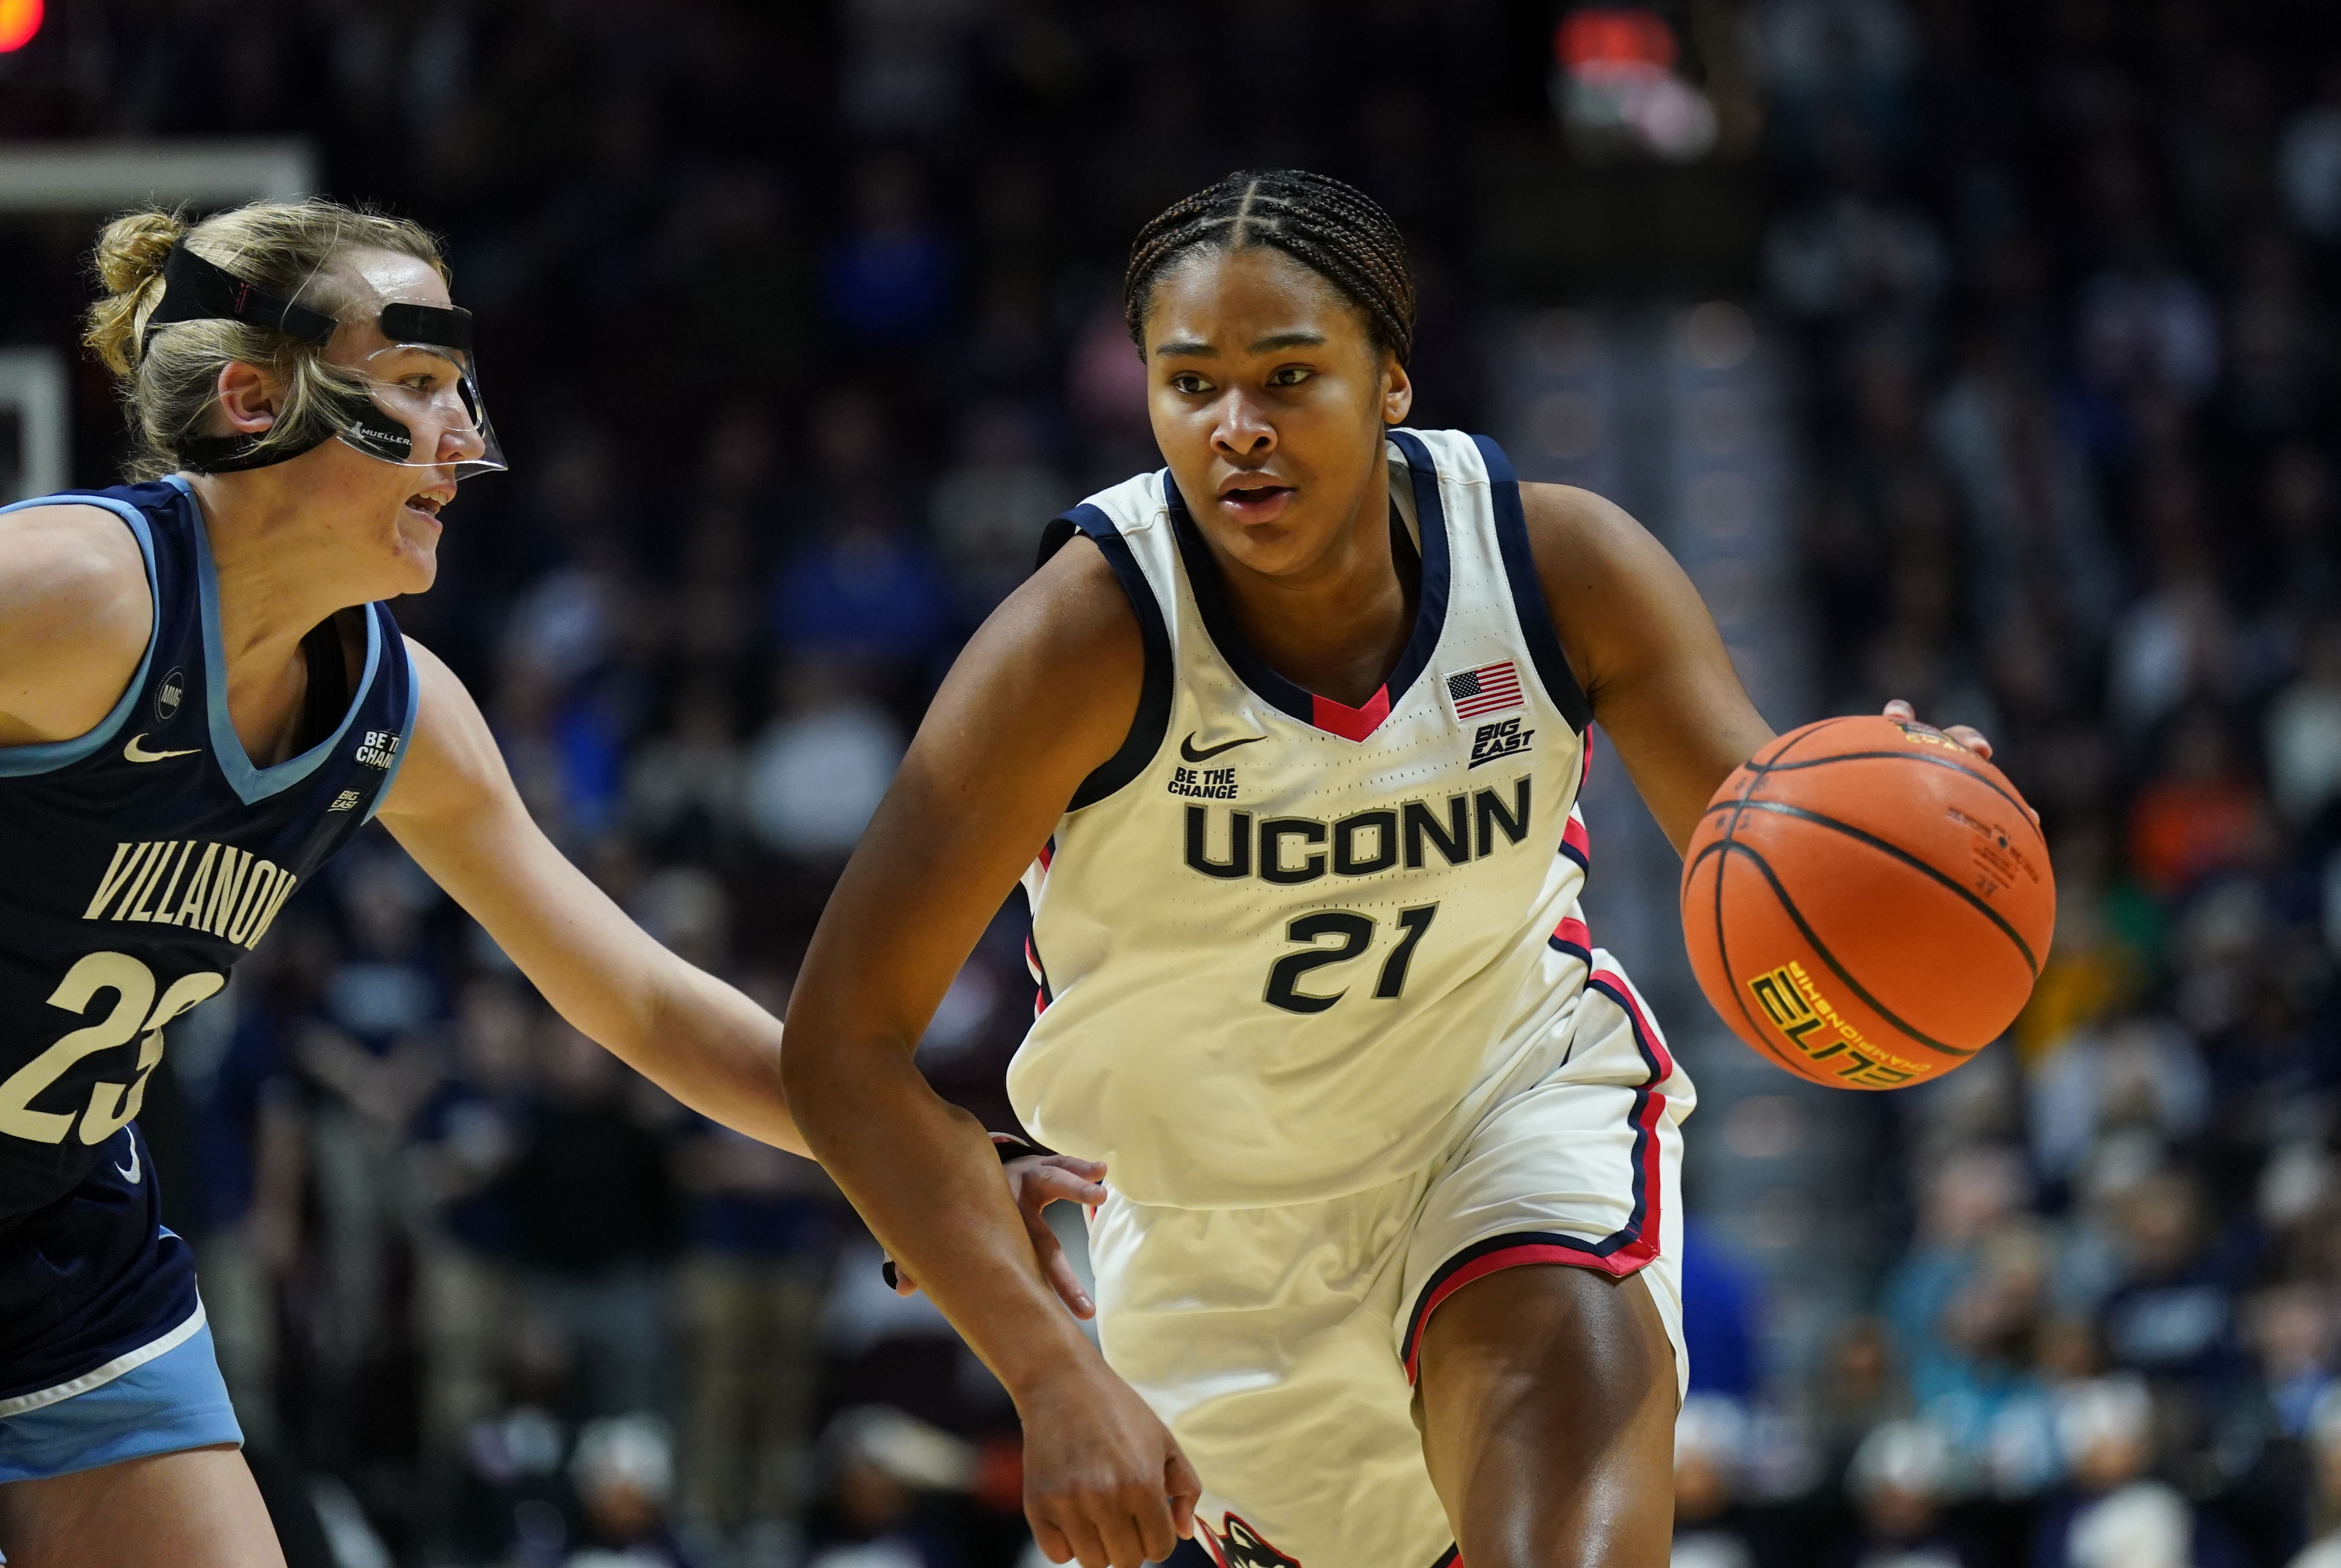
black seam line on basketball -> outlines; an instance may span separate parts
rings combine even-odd
[[[2007,920],[1976,894],[1938,869],[1902,849],[1856,826],[1809,809],[1780,802],[1755,800],[1746,803],[1747,809],[1788,816],[1824,826],[1878,850],[1926,874],[1962,898],[1997,926],[2017,946],[2037,983],[2039,974],[2037,963],[2027,944]]]
[[[1858,760],[1905,760],[1955,771],[1989,788],[2014,807],[2026,813],[2026,820],[2030,820],[2028,811],[2020,799],[1983,774],[1948,759],[1911,752],[1891,751],[1875,751],[1843,754],[1796,763],[1748,763],[1747,767],[1759,776],[1780,771],[1795,771],[1828,765],[1832,763]]]
[[[1736,844],[1736,829],[1755,789],[1778,762],[1758,765],[1750,759],[1748,776],[1736,800],[1728,804],[1732,810],[1719,840],[1697,856],[1686,874],[1710,854],[1725,854],[1726,861],[1717,866],[1714,904],[1718,959],[1723,966],[1725,984],[1739,1012],[1758,1038],[1785,1068],[1796,1075],[1804,1077],[1803,1065],[1771,1040],[1769,1033],[1754,1017],[1732,974],[1723,918],[1723,881],[1728,853]],[[1802,744],[1850,719],[1851,715],[1842,715],[1815,724],[1782,746],[1778,755],[1784,757]]]
[[[1783,758],[1807,742],[1817,738],[1824,732],[1844,723],[1850,722],[1858,715],[1840,715],[1828,719],[1817,722],[1803,733],[1793,736],[1777,755]],[[1778,764],[1777,759],[1772,763],[1758,764],[1752,758],[1748,765],[1760,773]]]
[[[1808,741],[1817,738],[1824,732],[1851,720],[1854,715],[1840,715],[1815,723],[1801,733],[1793,735],[1781,748],[1778,755],[1784,757]],[[1776,762],[1759,764],[1752,758],[1742,766],[1750,775],[1734,804],[1744,804],[1765,774],[1779,764]],[[1738,819],[1736,813],[1730,824],[1727,824],[1724,838],[1728,843]]]
[[[1759,1044],[1786,1069],[1802,1077],[1802,1064],[1773,1041],[1768,1031],[1754,1017],[1733,976],[1723,915],[1723,875],[1731,845],[1728,840],[1718,840],[1701,850],[1693,859],[1688,872],[1693,872],[1710,856],[1724,855],[1726,861],[1716,867],[1716,886],[1713,904],[1718,960],[1723,970],[1726,989]]]
[[[1876,999],[1835,958],[1830,951],[1814,933],[1762,854],[1750,846],[1735,843],[1724,847],[1750,860],[1771,887],[1781,906],[1824,964],[1878,1016],[1915,1040],[1933,1049],[1964,1059],[1975,1054],[1977,1048],[1960,1048],[1937,1040],[1907,1024]]]
[[[1740,769],[1748,775],[1735,800],[1726,805],[1742,809],[1766,774],[1778,765],[1778,762],[1759,764],[1752,758]],[[1850,714],[1817,722],[1799,734],[1792,735],[1779,750],[1778,756],[1784,757],[1808,740],[1816,738],[1822,733],[1849,720]],[[1734,838],[1740,811],[1735,809],[1724,830],[1722,841],[1728,843]]]
[[[1724,934],[1723,906],[1723,879],[1728,858],[1728,853],[1716,867],[1715,912],[1718,961],[1724,964],[1725,983],[1740,1012],[1759,1038],[1766,1038],[1765,1033],[1748,1012],[1746,1002],[1740,998],[1728,956],[1728,943]],[[1761,781],[1761,774],[1751,774],[1746,778],[1719,841],[1726,853],[1735,841],[1737,829],[1749,796]],[[1788,1064],[1788,1058],[1774,1046],[1774,1054],[1785,1064]],[[1799,743],[1802,736],[1788,742],[1789,748]]]

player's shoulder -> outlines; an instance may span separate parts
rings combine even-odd
[[[0,536],[9,554],[12,574],[35,569],[50,574],[58,587],[114,574],[144,577],[144,557],[137,540],[115,512],[107,506],[65,496],[0,512]]]
[[[155,610],[141,545],[117,515],[102,506],[61,502],[0,513],[0,555],[8,564],[0,574],[0,667],[8,671],[0,730],[10,744],[35,744],[79,735],[102,720],[138,669],[154,628]]]
[[[1075,529],[1051,540],[1052,547],[1034,571],[1003,603],[993,619],[1018,641],[1058,658],[1117,662],[1116,654],[1140,653],[1140,626],[1126,584],[1107,555],[1108,545],[1091,534]]]
[[[1135,536],[1153,528],[1170,527],[1163,490],[1164,474],[1143,472],[1098,492],[1051,520],[1041,531],[1035,570],[1001,607],[1009,626],[1023,638],[1042,637],[1072,652],[1099,642],[1135,648],[1139,624],[1131,595],[1142,587],[1131,544]]]
[[[1114,542],[1111,529],[1103,539],[1081,531],[1051,530],[1051,550],[983,623],[961,652],[929,719],[943,714],[953,733],[1012,742],[1031,769],[1064,771],[1073,782],[1107,760],[1124,744],[1150,682],[1168,679],[1167,665],[1151,660],[1134,594],[1147,590],[1124,582],[1106,553]]]
[[[1640,524],[1619,505],[1595,492],[1576,485],[1539,482],[1522,482],[1519,486],[1523,514],[1533,544],[1576,545],[1597,549],[1611,547],[1645,533]]]
[[[412,635],[400,634],[413,683],[411,731],[401,743],[402,764],[382,801],[381,815],[394,823],[453,822],[497,804],[513,788],[503,757],[485,716],[464,682],[441,657]]]
[[[413,697],[418,734],[438,739],[453,731],[481,737],[488,733],[487,722],[468,685],[442,657],[410,634],[400,634],[413,688]]]
[[[1673,569],[1670,557],[1655,537],[1624,508],[1593,491],[1561,484],[1521,483],[1519,489],[1530,554],[1549,600],[1611,599],[1617,592]]]
[[[401,633],[400,639],[416,679],[426,687],[447,684],[461,687],[462,682],[441,657],[411,634]]]
[[[8,571],[0,574],[0,637],[120,641],[142,649],[151,627],[153,606],[144,556],[138,541],[115,513],[100,505],[64,500],[0,513],[0,549],[8,562]]]

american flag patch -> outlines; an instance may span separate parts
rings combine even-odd
[[[1506,659],[1444,678],[1459,720],[1469,720],[1483,714],[1523,705],[1523,694],[1514,663]]]

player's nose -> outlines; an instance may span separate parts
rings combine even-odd
[[[1273,449],[1277,437],[1273,424],[1263,415],[1263,412],[1239,393],[1223,400],[1220,418],[1213,433],[1214,446],[1238,458],[1255,459]]]

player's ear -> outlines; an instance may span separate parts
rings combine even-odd
[[[1405,367],[1392,351],[1383,350],[1382,355],[1382,420],[1387,426],[1402,424],[1411,409],[1412,387]]]
[[[214,388],[218,409],[229,430],[237,434],[252,434],[270,429],[275,422],[278,390],[274,378],[263,368],[243,361],[231,361],[221,368]]]

